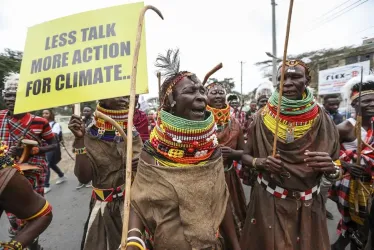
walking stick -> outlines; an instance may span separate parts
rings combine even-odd
[[[285,64],[287,56],[288,45],[290,29],[292,13],[293,6],[294,0],[290,0],[290,4],[289,8],[287,26],[285,41],[284,49],[282,66],[281,73],[281,80],[279,90],[279,94],[277,110],[276,121],[276,122],[273,145],[273,151],[272,156],[275,157],[276,153],[277,145],[278,133],[279,121],[281,104],[283,92],[284,78],[286,77],[284,76],[285,70]]]
[[[161,101],[161,72],[157,72],[158,84],[158,92],[159,104]]]
[[[127,145],[126,164],[126,192],[124,204],[124,211],[123,222],[122,237],[121,246],[122,250],[126,250],[126,243],[128,231],[128,227],[130,208],[131,181],[132,167],[132,145],[133,139],[132,134],[133,124],[133,120],[135,105],[136,84],[137,68],[140,46],[143,24],[145,13],[148,9],[150,9],[157,13],[160,18],[164,20],[162,13],[158,9],[151,5],[147,5],[141,10],[138,22],[138,27],[134,54],[133,61],[131,77],[130,96],[130,102],[128,118],[127,131],[127,142],[125,146]]]
[[[132,136],[133,120],[135,104],[136,84],[137,68],[140,46],[143,24],[145,13],[148,9],[150,9],[157,13],[161,19],[164,19],[162,14],[155,6],[147,5],[141,10],[138,22],[138,26],[136,39],[135,50],[133,60],[132,71],[131,75],[130,96],[130,101],[128,118],[127,131],[127,136],[119,124],[111,118],[104,114],[96,110],[94,115],[108,122],[116,128],[126,142],[124,146],[126,150],[126,180],[125,187],[126,193],[124,203],[124,208],[123,223],[121,244],[119,249],[125,250],[128,231],[129,216],[130,210],[131,179],[132,171],[132,144],[133,140]]]
[[[204,78],[203,82],[201,83],[204,85],[210,77],[212,75],[223,67],[223,65],[224,64],[220,63],[219,64],[215,66],[212,70],[208,72]]]
[[[356,128],[355,126],[357,141],[357,159],[356,164],[361,167],[361,160],[362,140],[361,132],[362,122],[361,101],[362,84],[363,80],[363,67],[361,67],[361,80],[359,84],[358,108],[358,113],[356,119]],[[361,181],[362,180],[358,179],[356,184],[355,185],[355,203],[354,201],[355,207],[355,212],[359,214],[359,203],[358,199],[359,193],[358,187],[359,185],[364,186],[361,182]],[[366,203],[365,199],[364,200]]]

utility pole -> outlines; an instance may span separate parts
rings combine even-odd
[[[276,80],[277,72],[277,61],[276,59],[277,55],[276,36],[276,22],[275,9],[276,5],[275,0],[271,0],[272,10],[272,49],[273,61],[272,80],[273,86],[276,86],[277,84],[277,78]]]
[[[241,66],[241,97],[243,103],[243,87],[242,89],[243,85],[243,64],[246,63],[242,61],[240,62]]]

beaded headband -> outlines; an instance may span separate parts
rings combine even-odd
[[[168,97],[172,92],[173,87],[177,84],[185,77],[191,76],[194,75],[193,73],[189,72],[179,72],[177,76],[173,79],[168,87],[162,100],[162,104],[161,107],[164,107],[166,101]]]
[[[298,59],[294,60],[286,60],[285,65],[289,67],[287,70],[287,74],[289,72],[295,72],[295,67],[298,66],[302,66],[305,70],[305,74],[308,81],[311,79],[310,70],[310,69],[308,65],[302,61]],[[282,66],[281,64],[278,68],[278,72],[282,67]]]
[[[349,100],[352,102],[359,98],[359,85],[361,82],[361,76],[357,76],[353,78],[352,78],[342,87],[341,92],[343,99]],[[365,75],[362,77],[361,96],[372,94],[374,94],[374,75]]]

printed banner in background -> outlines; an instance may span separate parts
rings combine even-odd
[[[20,79],[15,108],[15,113],[21,113],[70,104],[129,95],[130,91],[130,80],[139,14],[145,3],[140,2],[90,11],[57,19],[31,27],[28,30],[24,54],[21,66]],[[137,73],[137,94],[148,93],[148,86],[145,29],[143,31]]]
[[[343,66],[319,71],[318,93],[319,95],[336,94],[340,94],[341,88],[347,82],[352,78],[361,75],[361,67],[363,67],[363,71],[364,75],[369,74],[370,70],[370,61],[358,62],[360,63],[351,64]]]

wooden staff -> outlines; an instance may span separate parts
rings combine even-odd
[[[224,64],[220,63],[219,64],[215,66],[212,70],[207,73],[202,83],[204,85],[210,77],[212,75],[224,66],[222,65]]]
[[[159,72],[157,72],[158,84],[158,93],[159,103],[161,103],[161,73]]]
[[[160,18],[164,20],[162,13],[158,9],[151,5],[147,5],[141,10],[138,22],[138,26],[133,63],[131,76],[130,97],[130,101],[128,118],[127,131],[127,143],[125,144],[125,148],[127,145],[126,164],[126,186],[125,188],[126,192],[124,204],[124,209],[123,224],[121,246],[122,250],[126,250],[126,242],[127,238],[130,209],[131,180],[132,170],[132,148],[133,138],[132,134],[133,126],[133,120],[135,105],[136,84],[137,68],[140,46],[143,24],[144,17],[146,11],[150,9],[157,13]]]
[[[357,159],[356,164],[361,167],[361,159],[362,141],[361,130],[362,126],[362,122],[361,101],[361,97],[363,78],[363,67],[361,67],[361,80],[359,84],[358,108],[358,112],[356,118],[356,124],[355,129],[357,140]],[[359,214],[359,203],[358,199],[359,193],[359,185],[364,186],[361,182],[361,180],[357,178],[357,182],[354,189],[355,191],[355,203],[354,201],[355,207],[355,212]]]
[[[275,157],[276,153],[278,134],[279,120],[283,90],[284,81],[285,75],[285,61],[286,63],[288,45],[290,29],[292,13],[293,6],[294,0],[290,0],[290,4],[289,8],[287,26],[285,42],[284,49],[282,66],[281,73],[281,80],[279,90],[279,94],[277,110],[276,121],[275,131],[274,135],[273,150],[272,156]]]

